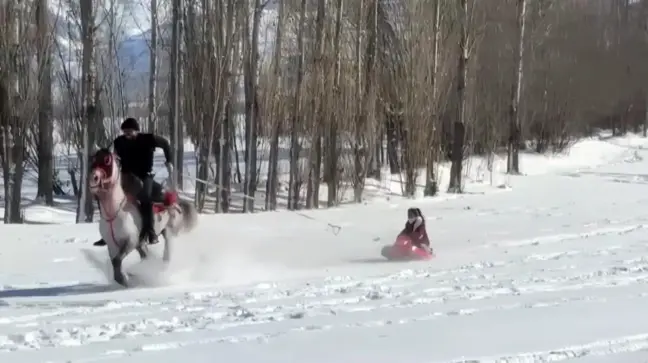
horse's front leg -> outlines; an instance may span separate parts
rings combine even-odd
[[[127,256],[128,253],[132,251],[132,248],[129,247],[129,242],[125,241],[121,244],[122,246],[118,254],[111,259],[112,269],[113,267],[114,280],[121,285],[128,288],[128,281],[125,274],[123,273],[122,266],[123,259]]]

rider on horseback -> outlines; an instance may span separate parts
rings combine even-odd
[[[173,169],[171,158],[171,148],[169,142],[162,137],[149,133],[139,133],[140,129],[137,121],[133,118],[127,118],[121,125],[122,135],[118,136],[113,142],[115,152],[121,160],[121,171],[125,174],[130,174],[138,179],[142,182],[142,188],[136,197],[140,204],[140,210],[142,217],[142,232],[141,237],[143,238],[147,235],[151,244],[157,243],[157,236],[154,229],[154,219],[152,202],[154,189],[161,192],[161,186],[153,180],[152,169],[155,149],[160,148],[163,150],[166,162],[165,164],[170,176]]]
[[[149,133],[141,133],[137,120],[128,117],[121,125],[122,134],[113,141],[114,151],[120,159],[121,169],[124,176],[129,177],[141,182],[141,188],[135,196],[139,202],[142,221],[141,239],[148,237],[150,245],[159,242],[154,228],[153,195],[161,194],[162,186],[153,180],[152,169],[155,149],[159,147],[163,150],[169,175],[173,172],[173,165],[171,161],[171,148],[169,142],[162,137]],[[99,240],[95,245],[104,245],[105,241]]]

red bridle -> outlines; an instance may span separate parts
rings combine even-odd
[[[96,191],[109,189],[112,184],[113,159],[113,155],[109,154],[103,157],[97,156],[93,162],[91,168],[91,177],[89,185],[91,190]]]

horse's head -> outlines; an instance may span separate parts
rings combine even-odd
[[[105,147],[97,151],[93,156],[91,160],[89,180],[89,184],[90,192],[95,195],[102,194],[111,191],[119,182],[119,170],[118,159],[115,154]]]

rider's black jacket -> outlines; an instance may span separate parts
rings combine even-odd
[[[140,133],[133,139],[128,139],[123,135],[116,138],[113,143],[115,152],[119,155],[122,172],[131,173],[143,180],[152,170],[155,149],[159,147],[163,150],[167,164],[171,162],[171,148],[169,142],[162,137],[149,133]]]

